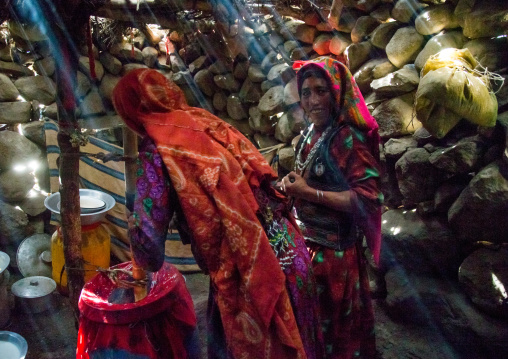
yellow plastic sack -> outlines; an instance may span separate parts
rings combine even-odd
[[[461,116],[448,109],[442,105],[437,104],[433,102],[428,101],[427,109],[425,109],[428,114],[428,116],[420,114],[422,121],[422,126],[431,134],[438,139],[442,138],[460,122]],[[420,105],[423,105],[427,99],[420,99]]]
[[[471,70],[475,69],[478,64],[478,62],[467,48],[463,49],[447,48],[430,57],[429,57],[421,71],[421,77],[425,76],[430,71],[445,67],[456,68],[465,68]]]
[[[443,67],[427,73],[420,81],[416,95],[415,104],[416,116],[426,129],[435,136],[442,137],[456,124],[458,118],[464,118],[473,123],[481,126],[490,127],[494,126],[497,118],[498,104],[495,95],[485,83],[481,77],[458,68]],[[446,115],[450,115],[447,123]],[[445,109],[438,109],[441,105]]]

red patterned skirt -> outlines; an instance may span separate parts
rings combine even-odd
[[[336,251],[308,241],[309,250],[311,254],[314,273],[316,279],[320,306],[320,314],[325,347],[325,358],[330,359],[363,358],[375,358],[376,350],[374,328],[374,314],[370,295],[369,282],[366,266],[366,261],[358,245],[352,247],[343,251]]]

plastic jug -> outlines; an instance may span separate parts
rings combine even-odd
[[[99,222],[88,225],[81,226],[82,246],[82,253],[84,261],[83,269],[85,270],[84,275],[85,283],[97,274],[97,267],[105,268],[109,268],[110,264],[110,256],[111,240],[109,234],[101,223]],[[65,269],[64,271],[65,263],[63,248],[63,239],[60,227],[53,233],[51,240],[52,270],[52,278],[57,283],[57,287],[60,293],[64,294],[68,294],[67,281],[67,274]]]

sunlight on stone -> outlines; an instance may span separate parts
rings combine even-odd
[[[401,227],[391,227],[390,230],[393,234],[394,235],[396,235],[400,233],[401,229]]]
[[[13,167],[13,169],[14,171],[19,172],[25,172],[27,168],[27,166],[20,164],[18,164]]]
[[[508,296],[505,288],[503,284],[494,273],[491,273],[492,276],[492,280],[494,285],[498,290],[503,298],[508,298]]]

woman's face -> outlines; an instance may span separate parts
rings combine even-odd
[[[305,79],[302,85],[301,92],[301,105],[316,129],[321,131],[328,127],[331,120],[332,105],[333,105],[332,93],[326,80],[322,78],[310,77]]]

